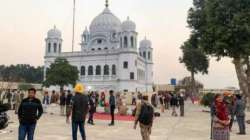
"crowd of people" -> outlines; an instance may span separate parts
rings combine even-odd
[[[63,91],[59,93],[54,91],[51,92],[45,91],[40,99],[36,95],[36,89],[32,88],[28,90],[28,95],[26,99],[23,92],[15,90],[11,91],[9,90],[0,96],[6,102],[10,105],[13,110],[17,113],[20,125],[19,126],[19,131],[18,140],[25,140],[26,135],[28,140],[34,140],[34,133],[37,122],[44,113],[48,113],[48,107],[54,104],[56,106],[60,106],[60,115],[66,117],[66,123],[71,123],[72,127],[72,139],[77,140],[77,132],[79,128],[82,140],[86,140],[85,123],[86,122],[91,125],[95,125],[94,120],[94,113],[96,113],[99,107],[103,107],[106,113],[110,113],[111,122],[107,125],[114,126],[115,124],[115,111],[117,108],[117,114],[122,115],[132,115],[135,117],[134,128],[136,130],[138,123],[141,131],[142,140],[149,140],[153,123],[154,117],[160,116],[165,113],[170,112],[173,117],[179,116],[184,117],[185,101],[187,98],[182,92],[161,92],[155,93],[150,96],[146,94],[138,93],[131,93],[131,100],[129,104],[127,104],[127,94],[115,93],[111,90],[106,94],[103,92],[87,92],[82,84],[77,84],[74,89],[74,91]],[[211,105],[211,139],[216,140],[229,140],[232,127],[236,117],[239,127],[239,135],[246,135],[245,118],[245,104],[240,94],[227,98],[220,94],[216,95],[212,104]],[[131,114],[127,113],[128,109],[131,109]],[[179,107],[179,113],[176,111]]]
[[[180,116],[183,117],[185,109],[184,111],[185,102],[186,98],[183,93],[167,92],[160,92],[157,94],[153,94],[151,97],[151,103],[156,109],[159,105],[162,113],[166,112],[164,111],[166,110],[170,110],[172,107],[172,116],[178,116],[178,114],[176,110],[177,109],[179,108],[180,110]]]
[[[17,113],[17,111],[21,102],[24,98],[25,95],[24,92],[22,92],[18,90],[8,90],[0,92],[0,104],[3,103],[5,103],[9,105],[11,110],[15,110],[16,115]]]
[[[50,94],[46,90],[43,94],[42,98],[39,99],[36,95],[36,89],[32,88],[28,90],[28,96],[25,98],[24,94],[18,91],[8,92],[4,93],[3,99],[7,99],[7,104],[11,104],[11,109],[15,109],[19,119],[18,140],[23,140],[27,137],[28,140],[34,140],[34,134],[37,123],[43,114],[48,112],[48,107],[53,104],[57,106],[57,104],[60,105],[60,116],[66,116],[66,122],[72,124],[72,139],[77,140],[77,131],[79,127],[82,140],[86,140],[85,128],[84,127],[86,118],[87,120],[86,122],[94,126],[94,114],[97,110],[98,105],[108,109],[110,114],[111,122],[107,125],[111,126],[115,125],[115,110],[116,108],[121,115],[127,113],[122,113],[125,107],[126,112],[127,106],[124,102],[125,94],[114,93],[114,91],[109,91],[108,99],[106,96],[108,96],[101,91],[100,95],[96,92],[86,92],[84,86],[80,84],[77,84],[74,89],[74,94],[70,91],[64,91],[59,94],[54,91]],[[148,102],[148,95],[144,95],[140,93],[136,97],[134,92],[132,94],[132,106],[134,106],[135,116],[135,124],[134,128],[136,129],[136,126],[139,122],[143,140],[148,140],[151,132],[152,122],[153,124],[154,109],[152,105]]]
[[[245,105],[244,100],[243,100],[241,95],[233,95],[229,98],[226,97],[228,96],[224,96],[221,94],[217,94],[214,99],[213,103],[211,105],[211,125],[211,139],[214,140],[229,140],[230,138],[230,132],[232,131],[232,127],[236,118],[239,128],[239,132],[236,134],[240,135],[244,135],[246,134],[245,117]]]

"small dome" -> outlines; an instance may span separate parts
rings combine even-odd
[[[146,47],[144,48],[148,47],[146,48],[151,48],[152,43],[150,42],[152,41],[148,40],[145,36],[144,41],[143,39],[140,43],[140,47]]]
[[[56,26],[54,26],[54,28],[48,31],[47,36],[50,38],[61,38],[61,31],[56,28]]]
[[[109,32],[116,31],[120,31],[121,27],[121,21],[113,14],[111,12],[108,7],[106,7],[103,12],[96,17],[94,19],[91,23],[90,28],[90,33],[103,32]]]
[[[125,31],[135,31],[136,29],[136,24],[132,21],[128,18],[130,17],[127,17],[127,20],[122,23],[122,30]]]

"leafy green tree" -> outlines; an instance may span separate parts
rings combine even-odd
[[[33,83],[41,83],[43,80],[43,67],[36,67],[38,68],[25,64],[16,64],[18,65],[13,65],[7,66],[1,65],[0,68],[0,79],[1,81],[10,82],[16,82]]]
[[[186,69],[191,73],[191,92],[193,95],[197,95],[198,91],[196,90],[195,79],[195,74],[199,73],[206,74],[208,73],[209,61],[208,57],[204,54],[204,52],[196,45],[198,45],[197,40],[194,36],[190,36],[192,37],[187,41],[181,47],[183,54],[184,55],[180,58],[180,62],[185,64]]]
[[[245,95],[249,97],[250,92],[250,65],[249,61],[250,49],[250,4],[249,0],[193,0],[193,7],[189,10],[188,21],[189,26],[192,30],[192,33],[197,36],[199,45],[206,54],[217,57],[219,61],[223,57],[227,57],[232,58],[235,66],[236,72],[241,90]]]
[[[77,68],[77,67],[70,65],[68,61],[64,58],[57,58],[54,63],[51,64],[46,73],[46,79],[43,83],[43,85],[47,87],[53,85],[59,85],[61,89],[62,90],[64,86],[70,85],[75,85],[76,82],[79,78],[79,72]]]

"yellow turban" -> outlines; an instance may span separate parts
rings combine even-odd
[[[85,89],[84,85],[79,83],[77,84],[76,85],[74,89],[75,92],[78,93],[84,93]]]

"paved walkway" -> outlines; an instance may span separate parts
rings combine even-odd
[[[188,103],[186,110],[186,117],[182,118],[178,117],[170,117],[170,111],[165,112],[161,117],[156,119],[154,125],[151,140],[209,140],[210,130],[210,120],[209,113],[202,112],[203,107],[202,107]],[[133,131],[133,122],[116,122],[116,126],[112,127],[107,126],[108,121],[97,121],[95,126],[86,125],[87,140],[141,140],[139,129]],[[55,114],[56,115],[45,114],[39,122],[36,131],[36,140],[71,140],[71,130],[70,125],[65,123],[65,118]],[[11,120],[13,123],[9,126],[7,130],[13,132],[2,134],[0,132],[0,140],[13,140],[17,139],[17,132],[18,124],[17,117],[10,111]],[[236,135],[237,131],[237,124],[235,124],[231,137],[231,140],[250,140],[250,125],[246,126],[248,127],[247,131],[248,135],[244,136],[240,136]],[[250,119],[250,114],[248,114],[248,119]]]

